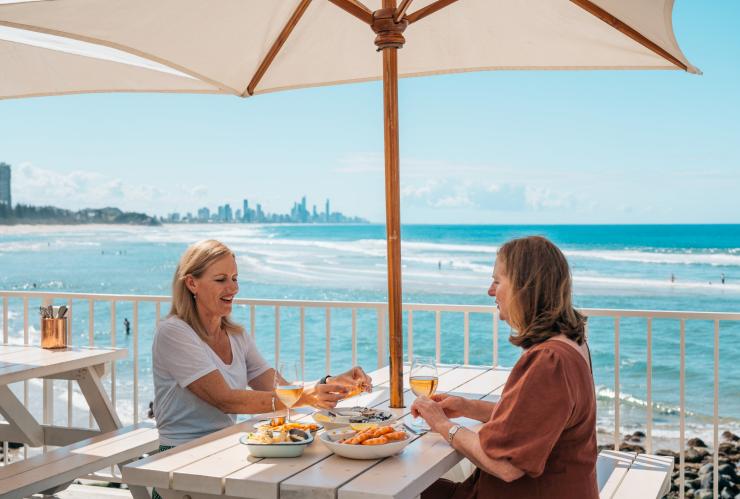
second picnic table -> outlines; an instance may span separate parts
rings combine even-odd
[[[462,456],[449,446],[443,437],[432,432],[421,436],[411,435],[412,441],[400,454],[385,459],[367,460],[353,460],[335,455],[319,441],[313,442],[299,458],[273,458],[263,459],[250,457],[247,447],[239,442],[241,435],[254,429],[254,424],[262,418],[255,418],[123,467],[123,481],[132,485],[155,487],[164,499],[266,498],[413,499],[461,460]],[[438,392],[447,392],[472,398],[494,400],[498,398],[509,373],[509,369],[466,366],[440,366]],[[373,392],[346,400],[341,405],[357,405],[387,409],[389,402],[388,369],[383,368],[371,373],[375,387]],[[409,408],[415,396],[407,389],[404,393],[405,409],[389,409],[398,418],[408,417]],[[408,366],[404,370],[404,386],[408,388]],[[478,422],[463,419],[462,424],[473,426]]]

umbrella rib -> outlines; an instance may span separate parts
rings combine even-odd
[[[397,8],[394,14],[394,21],[397,23],[401,21],[407,10],[413,0],[402,0],[401,4]]]
[[[220,92],[239,95],[239,91],[222,82],[207,77],[175,63],[170,61],[136,49],[128,46],[102,39],[80,35],[59,30],[38,27],[36,26],[0,20],[0,25],[32,32],[51,35],[84,42],[107,47],[134,55],[160,64],[180,72],[202,82],[210,84],[217,88]]]
[[[571,2],[582,8],[632,39],[685,71],[689,71],[687,65],[682,62],[664,49],[643,35],[638,31],[609,13],[589,0],[571,0]]]
[[[250,81],[246,89],[241,94],[242,98],[246,95],[253,95],[255,89],[281,49],[293,30],[300,20],[312,0],[302,0],[293,13],[281,31]]]
[[[372,25],[373,21],[373,15],[372,11],[358,0],[329,0],[330,2],[369,25]]]
[[[410,14],[407,17],[409,24],[413,24],[415,22],[424,18],[453,3],[458,0],[437,0],[437,1]]]

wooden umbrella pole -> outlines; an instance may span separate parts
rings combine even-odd
[[[383,8],[373,13],[373,28],[377,35],[375,43],[383,53],[384,115],[386,215],[388,281],[389,352],[390,358],[390,408],[404,408],[402,375],[403,363],[402,295],[401,282],[401,255],[400,208],[398,102],[398,81],[397,50],[403,46],[404,40],[402,33],[407,24],[405,20],[397,23],[394,18],[395,10],[395,0],[384,0]]]

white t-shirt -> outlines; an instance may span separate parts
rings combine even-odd
[[[191,326],[176,316],[170,316],[160,322],[153,341],[152,356],[155,396],[153,408],[162,445],[175,446],[224,428],[236,423],[236,415],[227,414],[204,401],[188,390],[187,386],[196,380],[216,370],[220,371],[227,384],[234,389],[246,389],[248,382],[271,368],[258,351],[253,339],[248,334],[228,334],[233,356],[232,364],[225,364],[209,346],[203,342]]]

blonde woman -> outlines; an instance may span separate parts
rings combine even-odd
[[[153,374],[155,390],[154,413],[163,448],[170,448],[234,424],[238,413],[254,414],[269,412],[283,407],[273,392],[274,371],[260,354],[252,338],[230,317],[233,301],[239,291],[237,267],[234,252],[216,240],[205,240],[191,245],[182,256],[174,275],[172,305],[169,316],[160,322],[153,343]],[[306,389],[296,405],[332,407],[357,385],[371,386],[371,380],[358,366],[336,377],[327,376],[318,385]]]
[[[508,379],[499,402],[493,403],[443,395],[416,399],[411,413],[423,416],[433,430],[444,436],[453,447],[477,465],[477,471],[463,484],[440,479],[422,494],[422,499],[442,498],[446,499],[499,498],[597,499],[599,495],[596,482],[595,464],[597,459],[595,394],[589,352],[585,336],[585,318],[572,307],[570,271],[566,259],[556,246],[543,237],[528,237],[507,242],[498,252],[492,284],[487,293],[495,298],[501,316],[515,331],[509,341],[524,350]],[[478,434],[453,423],[451,417],[468,417],[485,423]]]

